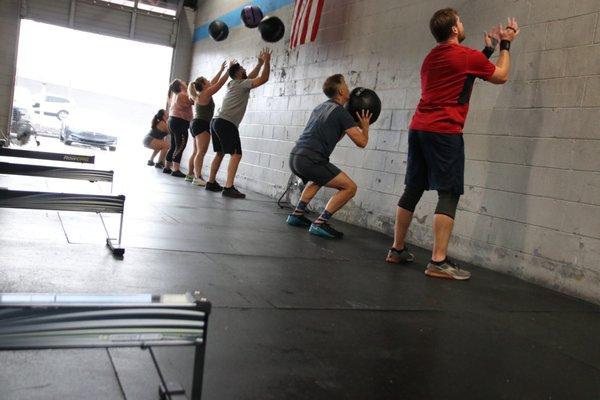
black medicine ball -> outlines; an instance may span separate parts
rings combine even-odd
[[[263,19],[258,26],[258,28],[263,39],[267,42],[271,42],[271,43],[279,41],[283,37],[285,33],[285,27],[283,23],[279,18],[274,16],[270,16]]]
[[[222,21],[218,20],[214,20],[209,26],[208,30],[211,37],[216,41],[221,41],[225,40],[228,36],[229,30],[228,26]]]
[[[256,28],[259,24],[263,18],[263,13],[259,7],[254,5],[250,5],[244,7],[241,12],[241,19],[245,26],[249,28]]]
[[[359,120],[356,114],[362,110],[367,110],[371,112],[372,116],[370,120],[370,124],[375,123],[379,116],[381,111],[381,101],[378,96],[373,90],[360,87],[356,87],[350,94],[350,98],[345,107],[350,113],[357,123]]]

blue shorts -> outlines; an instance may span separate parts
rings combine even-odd
[[[462,134],[446,134],[409,130],[409,145],[405,185],[416,189],[446,191],[461,196],[464,192],[464,166],[465,162],[464,147],[464,142]]]

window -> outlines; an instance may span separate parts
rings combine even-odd
[[[106,1],[114,4],[123,6],[134,7],[135,3],[135,1],[133,0],[104,0]]]
[[[46,96],[46,100],[47,102],[62,103],[69,103],[69,100],[65,99],[65,98],[50,96]]]
[[[175,16],[177,12],[178,0],[139,0],[138,5],[139,10],[149,11],[166,15]]]
[[[135,8],[136,11],[149,12],[174,17],[176,17],[179,0],[138,0],[137,8],[134,0],[103,0],[103,1],[112,5]]]

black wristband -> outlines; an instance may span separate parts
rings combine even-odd
[[[486,46],[482,51],[483,54],[489,59],[494,52],[494,47],[490,47]]]
[[[500,45],[500,50],[505,50],[509,51],[510,49],[511,42],[507,40],[501,40]]]

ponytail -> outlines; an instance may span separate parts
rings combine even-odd
[[[172,94],[175,93],[177,93],[176,94],[181,92],[180,81],[179,79],[175,79],[170,83],[169,87],[167,101],[167,105],[169,105],[171,97]]]
[[[155,130],[157,126],[160,121],[163,120],[164,116],[166,112],[164,109],[160,109],[155,115],[152,120],[151,124],[151,128]]]
[[[195,82],[190,82],[188,85],[188,95],[190,98],[191,99],[195,99],[197,95],[197,92],[195,86]]]
[[[203,79],[202,77],[198,77],[188,85],[188,94],[190,98],[190,99],[195,100],[198,94],[204,89],[203,84]]]

